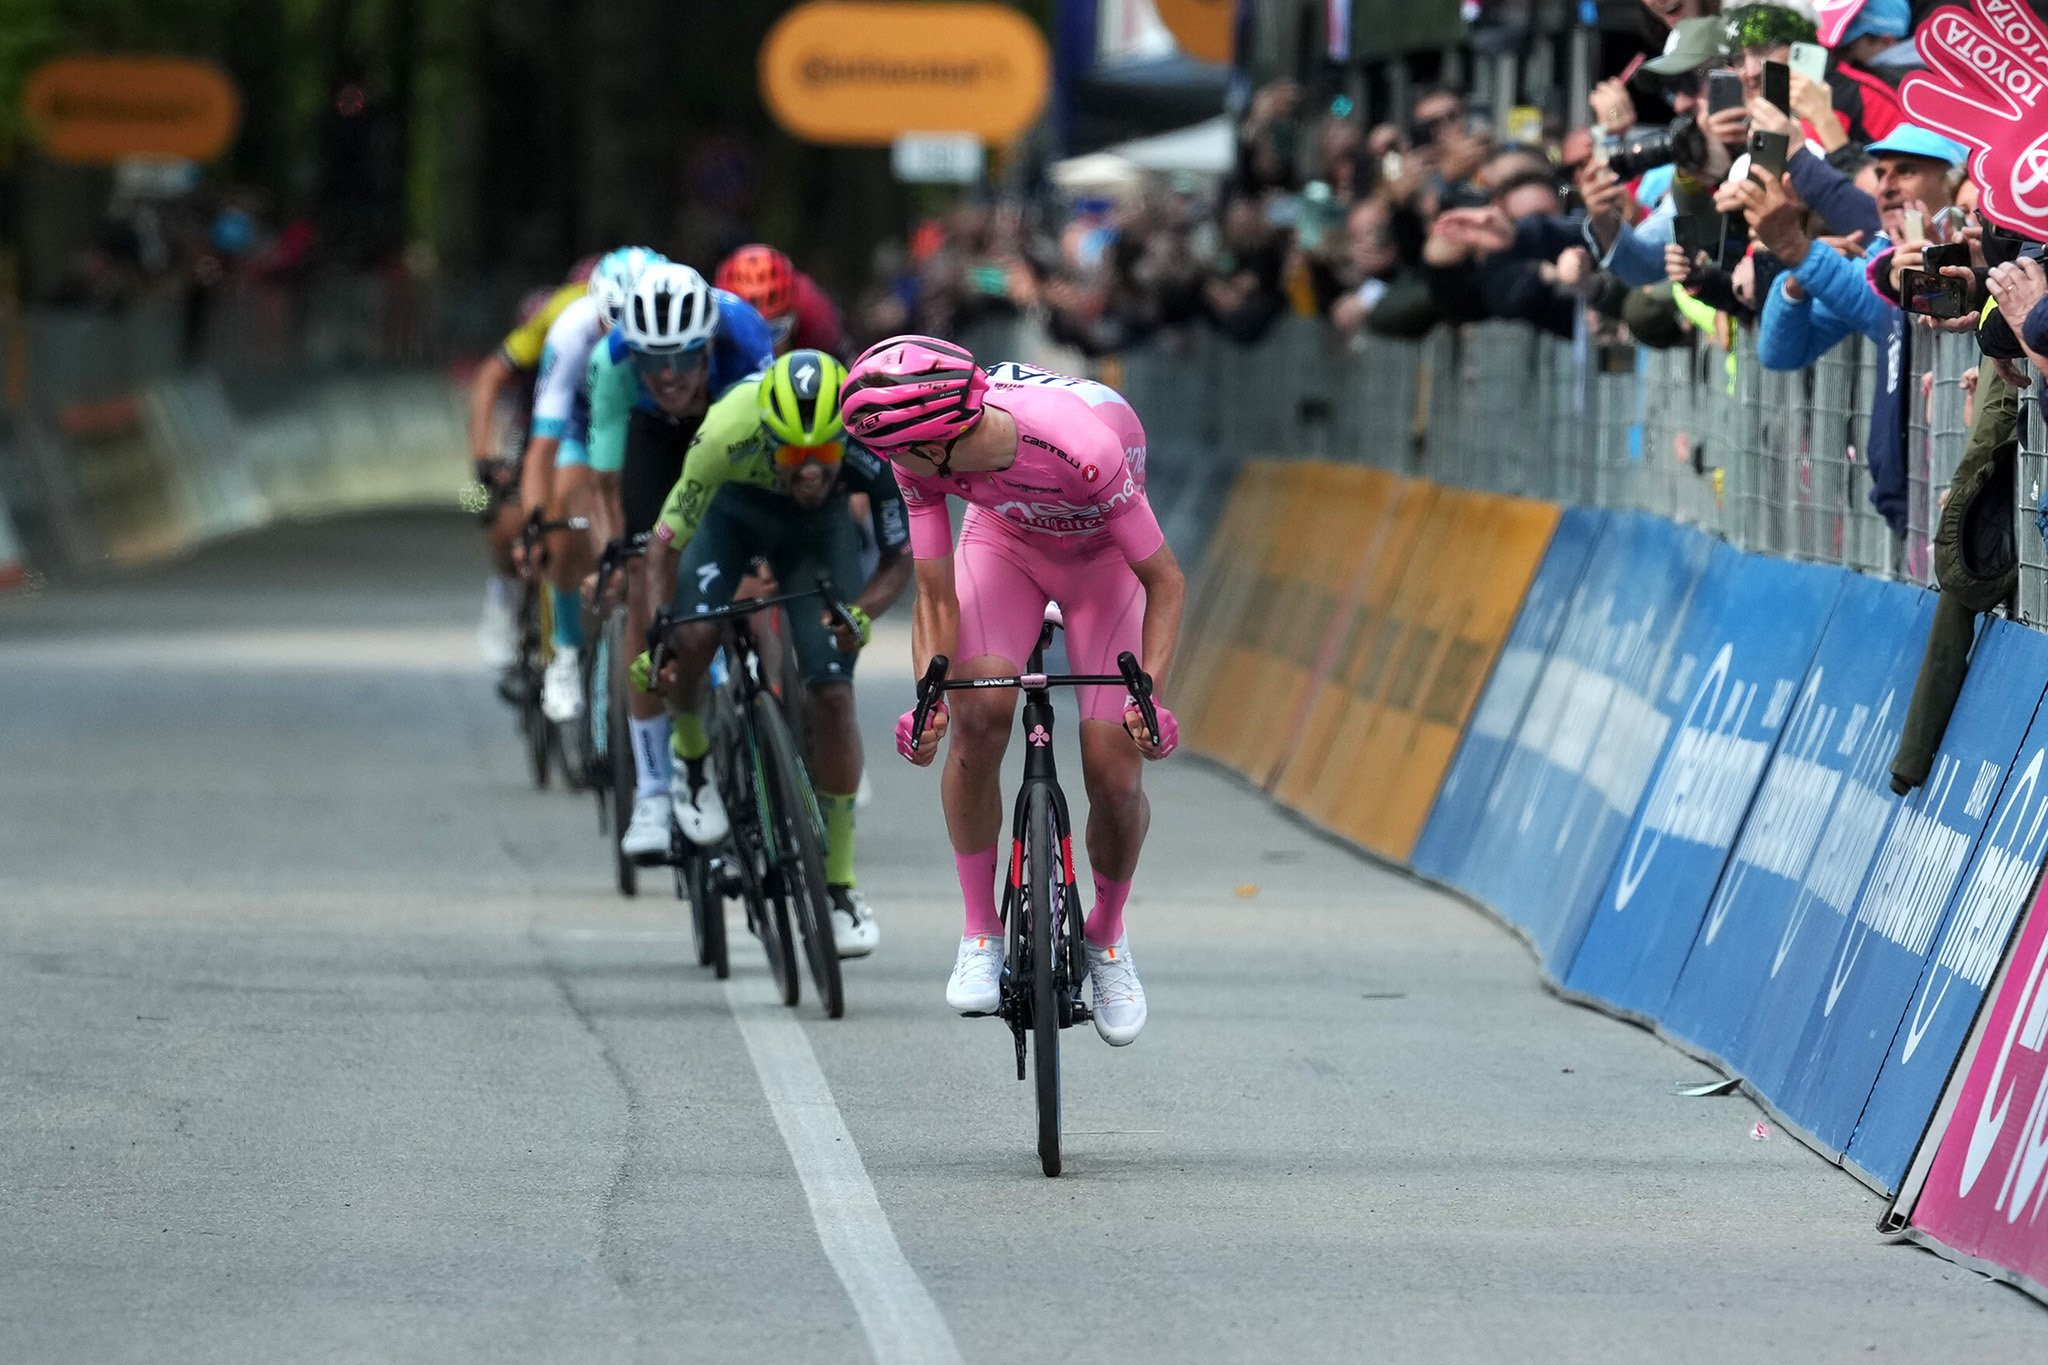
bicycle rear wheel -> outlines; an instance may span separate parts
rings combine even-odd
[[[1053,853],[1056,846],[1054,815],[1049,793],[1036,787],[1026,801],[1026,869],[1022,910],[1026,916],[1034,1071],[1038,1124],[1038,1149],[1045,1176],[1059,1176],[1062,1168],[1061,1138],[1059,1037],[1061,1029],[1060,990],[1061,965],[1055,958],[1053,924],[1060,913],[1063,882]]]
[[[612,613],[603,636],[607,668],[605,681],[608,738],[606,743],[612,822],[611,846],[615,862],[615,880],[620,895],[630,897],[638,895],[637,867],[618,845],[631,820],[637,784],[627,704],[627,670],[622,645],[626,625],[623,610]]]
[[[690,854],[675,870],[677,896],[688,901],[697,949],[698,965],[711,967],[718,979],[727,979],[730,969],[726,931],[724,898],[713,885],[710,855],[701,850]]]
[[[783,887],[803,943],[808,967],[828,1018],[842,1018],[844,1011],[843,984],[831,919],[831,900],[825,872],[823,827],[808,774],[780,705],[770,695],[756,697],[757,727],[765,742],[766,767],[772,779],[771,806],[775,813],[775,837]]]

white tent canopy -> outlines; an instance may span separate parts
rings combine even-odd
[[[1229,172],[1235,159],[1235,134],[1230,118],[1221,115],[1187,127],[1123,143],[1096,152],[1064,160],[1052,166],[1051,177],[1062,189],[1072,192],[1109,191],[1135,186],[1143,174],[1184,174],[1218,179]]]

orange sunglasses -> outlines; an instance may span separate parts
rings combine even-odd
[[[774,460],[777,467],[786,470],[794,470],[808,463],[816,463],[827,466],[838,466],[843,459],[844,447],[842,441],[833,441],[822,445],[814,446],[780,445],[775,452]]]

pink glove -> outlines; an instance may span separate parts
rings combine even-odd
[[[902,714],[897,722],[895,734],[897,750],[902,757],[918,766],[926,766],[932,761],[930,756],[921,758],[913,741],[913,731],[915,720],[915,709]],[[925,735],[933,735],[934,722],[948,716],[947,709],[942,702],[927,718]]]
[[[1179,744],[1179,731],[1177,721],[1169,709],[1155,701],[1153,707],[1155,713],[1158,739],[1157,753],[1146,755],[1154,760],[1169,757]],[[1127,702],[1125,714],[1127,726],[1135,726],[1141,734],[1144,729],[1142,715],[1134,700]]]

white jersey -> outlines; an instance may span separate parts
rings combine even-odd
[[[566,306],[547,332],[532,408],[532,435],[580,443],[586,439],[588,426],[588,403],[585,386],[591,354],[604,334],[603,318],[595,298],[585,295]]]

